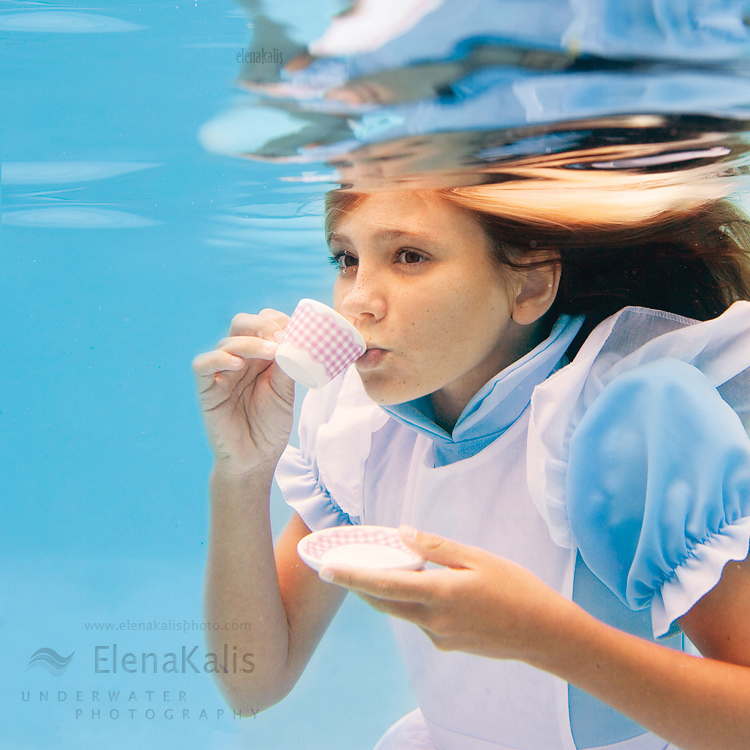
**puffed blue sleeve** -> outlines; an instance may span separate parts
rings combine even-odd
[[[566,487],[570,525],[584,563],[632,610],[650,608],[655,637],[673,635],[676,621],[717,583],[727,562],[747,558],[750,535],[750,439],[740,419],[698,368],[675,359],[665,358],[635,367],[617,376],[602,390],[581,419],[571,437]]]

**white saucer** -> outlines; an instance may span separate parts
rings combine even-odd
[[[297,550],[300,557],[308,566],[317,571],[328,564],[374,569],[407,570],[419,570],[425,565],[425,560],[407,548],[401,541],[396,528],[368,525],[353,525],[330,528],[311,533],[298,543]]]

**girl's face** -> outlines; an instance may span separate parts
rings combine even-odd
[[[339,270],[334,292],[334,307],[355,325],[368,344],[368,350],[356,365],[368,396],[379,404],[396,404],[433,393],[433,403],[459,413],[474,394],[495,374],[526,352],[533,329],[519,307],[521,275],[510,270],[502,274],[490,261],[487,238],[473,216],[434,194],[392,191],[370,194],[339,220],[330,237],[330,249]]]

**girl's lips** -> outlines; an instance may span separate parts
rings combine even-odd
[[[370,348],[355,362],[358,369],[366,370],[376,368],[380,364],[387,354],[387,350],[376,348]]]

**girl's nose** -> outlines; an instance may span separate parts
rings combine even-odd
[[[360,265],[357,270],[356,277],[346,288],[341,299],[340,308],[341,313],[363,323],[380,321],[386,314],[386,302],[382,285],[379,281],[376,273],[371,273]]]

